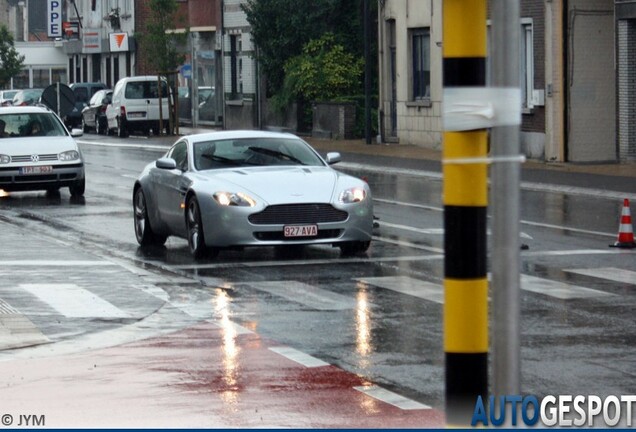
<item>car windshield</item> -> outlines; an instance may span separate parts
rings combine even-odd
[[[196,170],[204,170],[243,166],[268,166],[293,165],[324,166],[323,162],[315,152],[302,140],[291,138],[246,138],[194,142],[194,162]]]
[[[67,134],[61,123],[51,113],[16,113],[14,114],[0,114],[0,138],[17,138],[37,136],[65,136]]]

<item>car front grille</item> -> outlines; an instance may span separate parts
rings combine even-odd
[[[261,212],[250,215],[248,219],[252,224],[259,225],[271,225],[282,224],[286,225],[293,224],[313,224],[345,221],[348,217],[348,212],[334,208],[331,204],[287,204],[285,205],[275,205],[267,207]]]
[[[34,155],[17,155],[11,157],[11,161],[15,163],[24,162],[33,162],[32,157]],[[40,162],[51,161],[57,161],[58,159],[58,155],[56,154],[42,154],[38,155],[39,159]]]

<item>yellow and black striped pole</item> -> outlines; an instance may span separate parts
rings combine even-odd
[[[469,426],[478,395],[486,398],[488,391],[488,292],[487,269],[487,154],[488,140],[485,126],[449,126],[445,117],[443,143],[443,190],[445,237],[445,278],[444,335],[446,390],[446,421],[448,425]],[[447,94],[453,94],[453,100],[461,100],[466,90],[486,86],[486,32],[487,0],[443,0],[443,68],[445,116],[447,109]],[[459,107],[471,110],[471,102],[467,102]]]

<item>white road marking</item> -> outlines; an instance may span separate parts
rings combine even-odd
[[[355,386],[354,389],[363,393],[371,397],[394,406],[403,410],[423,410],[432,409],[432,407],[404,397],[375,385],[368,386]]]
[[[65,267],[74,266],[72,267],[95,266],[113,266],[117,264],[106,261],[93,261],[71,260],[10,260],[0,261],[0,267],[24,267],[26,266],[34,268],[48,266]]]
[[[605,279],[617,282],[636,285],[636,272],[618,268],[608,267],[607,268],[585,269],[565,269],[566,272],[578,274]]]
[[[30,293],[49,305],[61,314],[70,318],[129,318],[130,316],[125,312],[89,291],[82,288],[74,284],[21,284],[19,287]]]
[[[20,348],[51,342],[27,317],[23,315],[9,304],[0,299],[0,350]]]
[[[564,300],[586,298],[593,298],[613,296],[613,294],[579,286],[527,275],[521,275],[521,287],[523,290],[546,295]]]
[[[405,225],[397,224],[390,223],[381,221],[377,221],[380,226],[385,226],[390,228],[394,228],[412,232],[416,232],[421,234],[434,235],[443,235],[445,232],[444,228],[431,228],[423,229]],[[531,236],[526,233],[522,232],[520,234],[520,238],[533,239]],[[488,229],[488,235],[491,235],[491,231]]]
[[[315,287],[311,285],[296,281],[264,281],[260,282],[248,282],[241,284],[249,286],[255,289],[285,298],[293,302],[300,303],[314,309],[321,310],[341,310],[356,309],[356,304],[355,300],[349,297]]]
[[[302,365],[309,368],[329,366],[330,364],[309,355],[293,348],[289,347],[270,347],[269,349],[274,352],[286,358]]]
[[[440,304],[444,304],[444,290],[443,285],[420,280],[405,276],[389,276],[387,277],[377,277],[357,278],[356,280],[368,284],[426,300],[435,302]]]
[[[524,256],[559,256],[582,255],[601,255],[627,253],[631,253],[625,250],[613,249],[608,248],[603,250],[593,249],[565,250],[543,251],[523,251],[522,254]],[[632,253],[636,254],[636,250]]]

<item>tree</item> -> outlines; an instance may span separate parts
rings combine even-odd
[[[301,54],[304,46],[310,41],[319,39],[326,33],[331,32],[336,42],[355,55],[363,55],[362,9],[362,0],[248,0],[241,7],[246,14],[247,20],[251,27],[251,33],[258,50],[258,61],[268,81],[268,90],[270,94],[278,93],[283,87],[285,74],[284,67],[289,59]]]
[[[176,71],[178,67],[184,63],[186,55],[182,52],[187,40],[187,34],[170,32],[169,30],[176,28],[178,5],[177,0],[149,0],[151,13],[150,18],[147,22],[145,31],[140,35],[141,44],[145,52],[153,54],[148,55],[148,63],[158,72],[167,72]]]
[[[14,46],[14,40],[12,35],[4,25],[0,25],[0,88],[3,88],[10,82],[11,78],[18,74],[22,69],[24,65],[24,57],[17,52]]]
[[[337,43],[333,33],[325,33],[321,38],[310,41],[304,47],[301,54],[288,60],[284,68],[285,75],[283,87],[278,95],[277,104],[282,107],[299,98],[308,101],[322,101],[337,100],[344,95],[349,96],[357,94],[361,91],[361,78],[363,74],[364,59],[346,51],[343,45]]]

